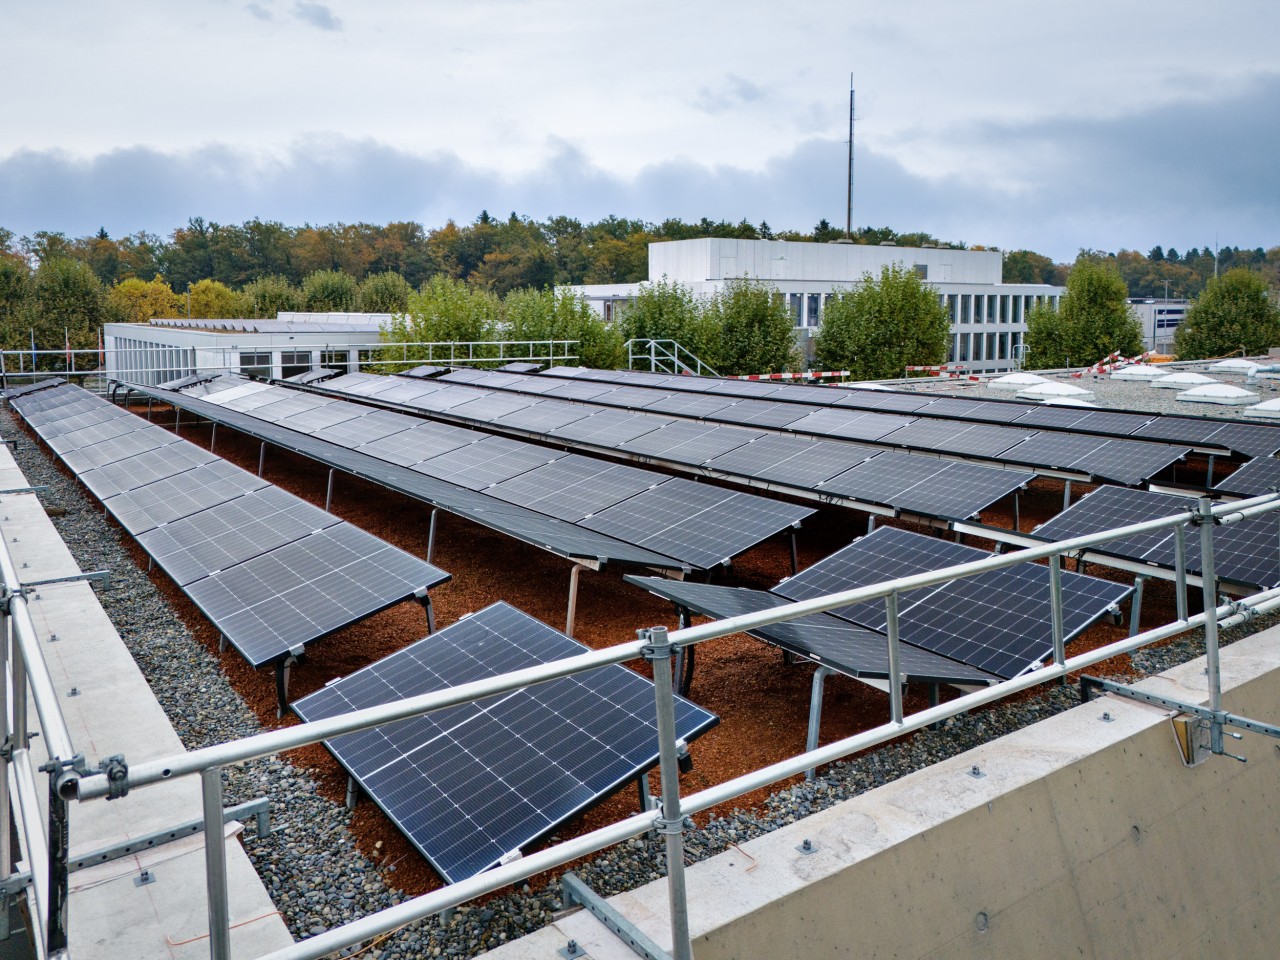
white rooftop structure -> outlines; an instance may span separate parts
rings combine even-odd
[[[1151,381],[1150,386],[1160,388],[1167,388],[1186,389],[1218,382],[1214,378],[1190,371],[1180,371],[1175,373],[1171,373]]]
[[[985,386],[991,389],[1017,391],[1025,389],[1029,387],[1048,382],[1047,378],[1031,373],[1020,372],[1006,375],[987,382]]]
[[[1050,398],[1074,398],[1084,400],[1094,399],[1093,392],[1071,384],[1051,381],[1046,382],[1029,387],[1020,391],[1016,396],[1020,399],[1042,400]]]
[[[1280,398],[1276,398],[1246,408],[1242,413],[1248,417],[1255,417],[1269,419],[1280,419]]]
[[[1176,399],[1186,402],[1219,404],[1220,405],[1242,405],[1251,403],[1258,399],[1259,395],[1236,386],[1222,383],[1213,383],[1193,388],[1185,392],[1177,394]]]
[[[1050,397],[1041,401],[1042,405],[1062,407],[1094,408],[1098,408],[1098,405],[1077,397]]]
[[[1258,370],[1259,366],[1256,362],[1242,358],[1229,358],[1217,362],[1211,365],[1209,369],[1227,372],[1235,372],[1247,374],[1254,373]]]
[[[1166,375],[1167,370],[1156,366],[1144,364],[1134,364],[1118,369],[1110,375],[1110,379],[1129,380],[1152,380]]]
[[[947,360],[975,372],[998,372],[1015,369],[1023,348],[1027,314],[1035,305],[1047,301],[1056,305],[1064,288],[1039,284],[1002,284],[1002,254],[998,251],[886,245],[702,238],[649,244],[649,281],[667,280],[688,287],[696,297],[711,297],[735,279],[752,278],[774,287],[785,299],[798,331],[807,341],[817,330],[828,299],[835,292],[851,289],[892,264],[914,272],[936,290],[951,320],[951,343]],[[639,292],[640,283],[571,286],[608,320]]]

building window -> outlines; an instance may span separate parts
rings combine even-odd
[[[819,326],[821,319],[821,294],[812,293],[807,296],[808,303],[807,320],[807,326]]]
[[[927,279],[928,273],[928,269],[926,264],[920,264],[918,263],[913,265],[913,270],[918,277],[922,279]]]
[[[239,355],[240,371],[242,375],[270,378],[272,370],[272,358],[270,352],[241,352]]]
[[[967,362],[970,358],[970,334],[958,334],[959,353],[957,359],[959,362]]]
[[[803,326],[803,313],[804,295],[799,293],[791,293],[789,296],[789,305],[793,320],[793,325],[797,327]]]
[[[311,370],[311,351],[283,351],[281,354],[282,378],[293,377]]]
[[[986,342],[985,347],[984,359],[989,360],[993,360],[997,358],[996,350],[997,342],[997,333],[985,333]]]
[[[1001,295],[999,298],[999,321],[1002,323],[1009,323],[1011,319],[1010,312],[1010,297],[1007,295]]]
[[[972,295],[961,295],[960,300],[960,305],[961,309],[960,318],[960,323],[970,323],[972,316]]]
[[[346,372],[349,368],[350,362],[350,355],[348,351],[322,351],[320,355],[320,360],[321,366],[325,368],[336,369]]]
[[[959,321],[959,297],[953,293],[946,296],[946,309],[949,320],[953,325]]]

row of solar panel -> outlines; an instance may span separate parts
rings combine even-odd
[[[1053,652],[1049,568],[1033,563],[1025,563],[904,593],[899,595],[899,630],[903,641],[901,669],[911,679],[940,679],[954,683],[984,682],[1016,676],[1039,665]],[[716,618],[844,591],[990,557],[985,551],[886,526],[765,591],[633,577],[627,579],[657,594]],[[856,676],[886,676],[886,609],[883,601],[862,603],[755,631],[763,639]],[[1066,571],[1062,581],[1064,637],[1072,639],[1132,593],[1132,587]],[[857,625],[861,633],[856,643],[832,644],[840,623]]]
[[[1189,448],[1123,439],[1112,439],[987,424],[969,424],[897,414],[872,413],[835,406],[794,402],[785,403],[710,394],[674,393],[665,389],[642,386],[613,386],[598,381],[584,382],[544,376],[522,378],[487,371],[459,370],[440,378],[442,382],[468,384],[481,390],[513,392],[709,421],[782,430],[791,433],[865,442],[919,452],[941,453],[1134,484],[1146,481],[1190,453]]]
[[[653,387],[672,392],[759,399],[787,403],[796,402],[955,420],[1011,424],[1020,428],[1063,430],[1074,433],[1184,444],[1252,456],[1271,456],[1280,450],[1280,427],[1201,417],[1187,417],[1139,412],[1056,407],[1011,400],[986,400],[898,391],[826,387],[768,381],[749,381],[626,371],[613,371],[555,367],[540,376],[617,385]]]
[[[388,403],[538,437],[548,442],[665,462],[746,483],[785,486],[835,502],[844,501],[945,519],[970,517],[1028,483],[1032,475],[1021,472],[878,449],[870,446],[774,435],[756,429],[689,422],[652,414],[594,407],[587,404],[486,392],[462,385],[352,373],[317,385],[325,393],[359,397],[373,403]]]
[[[478,494],[493,507],[518,507],[656,554],[658,566],[707,569],[719,565],[777,532],[797,526],[814,510],[636,468],[608,463],[531,444],[331,398],[261,383],[225,379],[198,386],[206,404],[310,436],[404,468],[445,485]],[[620,560],[649,564],[648,558],[613,550]]]
[[[66,385],[9,398],[15,409],[253,666],[271,662],[339,628],[450,579],[447,573],[327,513],[155,425],[80,388]]]

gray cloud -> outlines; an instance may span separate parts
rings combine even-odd
[[[808,229],[821,218],[844,224],[845,144],[838,139],[808,138],[756,169],[673,160],[648,166],[630,179],[611,174],[568,143],[554,142],[547,162],[515,178],[467,163],[449,151],[422,156],[372,141],[329,135],[299,140],[278,160],[219,145],[173,154],[142,148],[117,150],[84,160],[54,151],[20,151],[0,160],[0,225],[22,234],[45,228],[82,236],[104,225],[114,236],[142,229],[165,233],[196,215],[226,223],[260,217],[288,223],[417,220],[434,227],[451,218],[469,222],[483,208],[500,217],[514,211],[540,219],[559,213],[593,220],[610,214],[659,221],[669,217],[767,221],[776,229]],[[1280,194],[1269,163],[1280,151],[1280,76],[1267,76],[1233,96],[1115,119],[1069,118],[1025,124],[992,124],[938,135],[987,160],[947,178],[923,178],[860,139],[854,224],[927,231],[943,239],[1034,250],[1067,260],[1082,246],[1106,249],[1202,246],[1218,233],[1224,245],[1267,246],[1279,244]]]
[[[693,107],[710,115],[723,113],[741,104],[753,103],[765,99],[767,95],[766,90],[741,77],[727,73],[724,82],[714,88],[706,86],[700,87],[693,101]]]
[[[294,16],[298,19],[322,30],[331,31],[341,31],[343,27],[342,21],[332,13],[328,6],[322,3],[298,1],[294,6],[293,10]]]
[[[246,4],[245,9],[257,19],[269,22],[274,21],[274,16],[270,11],[260,4],[255,2]]]

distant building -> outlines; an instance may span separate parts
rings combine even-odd
[[[855,244],[704,238],[649,244],[649,280],[665,279],[688,286],[696,296],[709,296],[723,289],[727,280],[748,277],[768,282],[785,296],[798,331],[806,341],[817,331],[827,297],[834,291],[855,287],[867,274],[878,275],[883,266],[894,264],[913,270],[935,288],[950,317],[952,338],[949,360],[976,371],[1002,371],[1016,368],[1022,353],[1026,315],[1037,302],[1048,301],[1056,305],[1064,289],[1044,284],[1002,284],[1002,254],[998,251],[978,251],[933,247],[868,246]],[[582,294],[606,319],[613,320],[618,309],[636,295],[639,284],[580,285],[568,288]]]
[[[1142,323],[1144,342],[1147,348],[1161,353],[1172,352],[1175,331],[1191,306],[1190,301],[1182,299],[1152,298],[1129,298],[1129,304],[1131,309]]]

